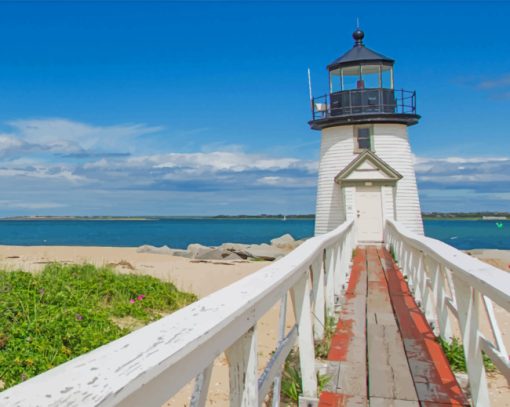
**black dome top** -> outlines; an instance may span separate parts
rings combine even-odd
[[[327,68],[330,71],[342,67],[363,64],[373,64],[371,63],[390,65],[394,65],[394,60],[376,52],[364,46],[363,44],[364,32],[358,28],[351,34],[355,41],[353,48],[351,49],[328,65]]]
[[[352,36],[354,39],[356,43],[355,43],[356,45],[359,44],[361,45],[364,37],[364,33],[361,29],[357,28],[353,33]]]

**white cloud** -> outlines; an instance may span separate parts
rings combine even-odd
[[[74,183],[81,183],[90,181],[86,177],[74,174],[71,170],[59,168],[39,167],[33,167],[22,169],[12,168],[0,168],[0,177],[22,177],[55,180],[62,180]]]
[[[485,90],[506,87],[510,87],[510,73],[507,73],[495,78],[487,79],[482,80],[476,85],[478,89]]]
[[[3,207],[17,209],[48,209],[63,208],[68,206],[62,203],[50,202],[24,202],[4,200],[0,200],[0,205]]]
[[[316,167],[315,163],[294,158],[276,158],[253,154],[249,154],[241,152],[218,151],[207,153],[176,153],[146,157],[131,158],[127,161],[133,163],[143,160],[154,163],[154,168],[192,168],[206,172],[210,171],[219,172],[241,172],[253,170],[268,171],[276,171],[286,169],[300,169],[309,172],[313,172]]]
[[[302,187],[300,188],[313,187],[316,185],[316,177],[291,177],[269,176],[265,176],[257,180],[257,185],[273,186],[278,187],[291,188]]]
[[[459,157],[456,156],[452,157],[437,158],[419,157],[415,157],[415,163],[414,167],[419,180],[424,181],[431,181],[443,183],[450,183],[462,181],[471,182],[485,182],[508,181],[510,178],[510,157]]]
[[[510,199],[510,157],[501,156],[483,157],[460,157],[456,156],[439,158],[417,157],[415,166],[422,206],[425,211],[469,211],[492,210],[507,210]]]
[[[0,188],[9,193],[13,203],[7,208],[33,210],[57,209],[62,206],[51,206],[56,196],[61,197],[63,206],[74,208],[77,196],[85,197],[89,203],[76,203],[88,207],[92,201],[101,209],[107,200],[113,208],[128,204],[125,198],[120,202],[121,193],[141,194],[149,201],[156,195],[168,194],[173,199],[192,200],[196,197],[222,196],[218,202],[233,202],[234,197],[240,197],[248,203],[265,198],[283,205],[290,205],[289,195],[312,202],[317,180],[318,162],[294,157],[289,153],[279,156],[260,153],[232,145],[212,145],[200,151],[175,152],[165,143],[161,143],[161,151],[144,149],[144,140],[141,136],[159,131],[161,127],[138,124],[98,126],[61,119],[11,120],[13,131],[0,133],[0,155],[3,159],[0,169]],[[414,161],[421,194],[427,201],[441,202],[441,196],[452,201],[459,200],[466,201],[467,197],[476,196],[487,201],[507,202],[510,189],[510,156],[496,155],[489,157],[473,156],[426,157],[416,156]],[[24,194],[35,194],[37,199],[18,199]],[[128,155],[118,154],[127,151],[132,154]],[[144,207],[136,213],[144,213]]]
[[[109,148],[115,148],[115,150],[127,145],[129,141],[136,137],[161,131],[164,128],[157,126],[148,126],[144,124],[125,124],[109,126],[96,126],[60,118],[52,118],[50,119],[27,119],[10,121],[6,123],[14,129],[13,135],[19,139],[38,146],[44,150],[66,154],[79,153],[93,149],[98,149],[102,151]]]

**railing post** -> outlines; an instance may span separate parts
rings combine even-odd
[[[398,242],[398,260],[400,268],[403,274],[405,275],[404,266],[404,258],[405,254],[404,249],[404,245],[401,239]]]
[[[335,253],[336,249],[333,245],[325,250],[325,265],[326,275],[325,279],[326,283],[325,286],[325,292],[326,312],[327,316],[333,316],[335,309],[335,269],[336,258]]]
[[[339,300],[342,295],[346,282],[347,278],[349,261],[348,254],[350,250],[349,248],[349,244],[346,240],[342,244],[338,245],[337,250],[337,260],[336,274],[337,278],[335,279],[336,293]]]
[[[459,324],[461,332],[464,351],[471,393],[474,406],[490,406],[486,375],[481,350],[478,330],[479,326],[479,316],[480,294],[473,289],[469,284],[465,282],[455,275],[451,276],[454,284]]]
[[[431,289],[431,283],[432,279],[430,278],[433,272],[434,265],[431,260],[426,254],[422,252],[420,261],[422,270],[421,290],[422,302],[422,308],[428,323],[436,327],[436,316],[434,308],[433,299],[433,293]]]
[[[292,290],[294,312],[298,326],[298,341],[300,360],[300,365],[302,380],[303,397],[309,399],[317,399],[317,379],[315,369],[315,356],[311,316],[309,271],[307,271],[299,281],[295,285]]]
[[[413,259],[411,267],[412,267],[413,273],[414,290],[413,294],[415,299],[421,306],[423,301],[422,290],[422,281],[424,278],[423,261],[423,254],[415,249],[412,249],[413,255]]]
[[[324,335],[325,315],[325,296],[323,258],[323,251],[311,266],[311,270],[313,278],[313,285],[312,289],[314,302],[313,306],[314,314],[313,324],[314,328],[314,339],[318,341],[323,339]]]
[[[449,343],[452,338],[452,333],[448,307],[446,303],[447,299],[444,282],[445,274],[444,266],[440,264],[436,264],[436,265],[432,279],[432,283],[436,305],[438,323],[440,336]]]
[[[341,281],[342,279],[341,274],[343,267],[343,255],[345,244],[345,242],[340,243],[342,244],[335,245],[333,252],[334,260],[333,262],[334,266],[334,289],[335,305],[338,305],[340,303],[340,299],[342,295],[342,285]]]
[[[215,363],[211,363],[205,370],[196,377],[194,390],[190,402],[190,407],[204,407],[206,404],[209,385],[214,364]]]
[[[408,279],[408,283],[411,288],[412,288],[413,280],[412,282],[411,267],[412,253],[410,248],[405,244],[403,246],[403,256],[402,269],[401,269],[403,273]]]
[[[235,407],[247,407],[258,406],[258,384],[257,361],[257,345],[256,340],[255,327],[253,327],[240,338],[229,348],[225,352],[229,365],[230,399],[230,406]]]
[[[285,336],[285,332],[287,309],[287,294],[283,295],[280,303],[279,318],[279,344],[284,340]],[[281,383],[281,371],[275,376],[273,388],[272,407],[279,407],[280,403]]]
[[[496,318],[492,302],[490,298],[483,296],[483,301],[493,336],[495,340],[498,351],[502,353],[503,355],[507,355],[508,353],[504,344],[503,337],[499,328]]]

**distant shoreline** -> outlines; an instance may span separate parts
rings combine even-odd
[[[268,214],[252,215],[242,215],[225,215],[203,216],[22,216],[6,217],[0,218],[0,221],[148,221],[171,220],[188,220],[192,219],[201,220],[278,220],[282,221],[289,220],[315,220],[315,214],[300,214],[286,215],[282,214],[272,215]],[[448,220],[454,221],[458,220],[475,221],[483,220],[486,221],[506,221],[510,220],[510,213],[500,212],[451,213],[435,213],[422,213],[423,220]]]
[[[127,216],[118,217],[112,216],[43,216],[26,216],[8,217],[0,218],[0,221],[60,221],[64,220],[81,221],[146,221],[171,220],[176,220],[180,219],[187,220],[191,219],[218,220],[227,219],[238,220],[258,220],[262,219],[279,220],[315,220],[315,215],[238,215],[234,216],[224,215],[218,215],[216,216],[146,216],[135,216],[131,217]]]

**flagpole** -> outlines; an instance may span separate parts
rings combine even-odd
[[[308,80],[309,90],[310,106],[313,113],[313,101],[312,90],[311,75],[310,68],[308,68]]]

